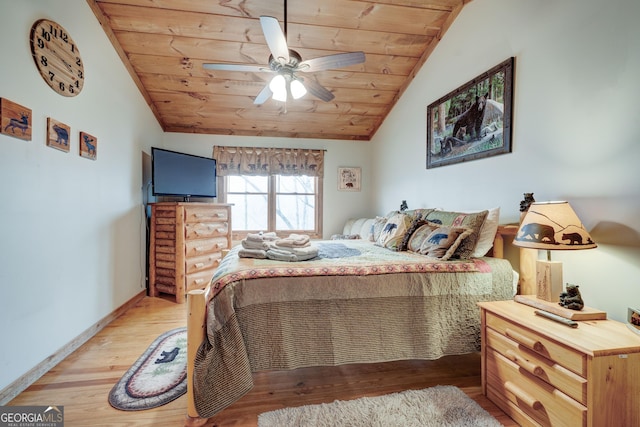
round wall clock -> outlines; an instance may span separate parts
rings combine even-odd
[[[77,46],[66,30],[59,24],[47,19],[42,19],[35,22],[31,29],[30,42],[32,54],[36,65],[43,79],[52,89],[61,95],[70,97],[78,95],[82,91],[84,80],[84,72],[82,60]]]

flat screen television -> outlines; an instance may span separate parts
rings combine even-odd
[[[175,196],[182,197],[186,202],[191,197],[217,197],[216,172],[216,163],[215,159],[193,155],[152,147],[152,192],[154,196]]]

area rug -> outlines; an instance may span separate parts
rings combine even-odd
[[[438,386],[421,390],[412,390],[376,397],[368,397],[347,401],[336,401],[332,403],[281,409],[261,414],[258,418],[258,427],[408,427],[502,427],[499,422],[457,387],[451,386]]]
[[[164,333],[157,338],[110,391],[109,402],[114,408],[129,411],[149,409],[163,405],[177,398],[186,393],[187,387],[186,381],[187,341],[186,327],[182,327]]]

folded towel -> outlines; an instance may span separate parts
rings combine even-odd
[[[266,251],[266,257],[269,259],[281,261],[293,262],[297,261],[297,256],[290,252],[280,250],[273,248]]]
[[[290,248],[284,249],[273,246],[268,250],[266,252],[267,258],[275,260],[293,262],[303,261],[312,259],[318,256],[319,251],[317,247],[313,246],[302,248]]]
[[[259,250],[268,250],[272,243],[265,241],[257,241],[245,239],[244,239],[240,242],[244,249]]]
[[[278,250],[278,251],[290,253],[300,257],[306,257],[310,256],[314,257],[318,255],[318,248],[310,243],[309,245],[302,247],[281,247],[276,245],[272,245],[270,249]]]
[[[238,251],[238,256],[241,258],[252,258],[263,259],[267,258],[266,252],[265,250],[255,249],[247,249],[243,248]]]
[[[285,247],[301,247],[308,246],[310,242],[310,237],[307,235],[298,234],[292,233],[286,238],[276,240],[276,246]]]
[[[246,240],[251,241],[261,242],[266,241],[274,241],[278,239],[278,238],[275,232],[269,232],[265,233],[261,232],[259,233],[248,233],[246,237]]]

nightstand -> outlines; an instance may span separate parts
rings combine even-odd
[[[514,420],[524,426],[640,426],[640,337],[632,332],[622,323],[612,320],[596,320],[580,321],[578,328],[572,328],[537,315],[534,308],[512,301],[480,302],[482,329],[482,386],[484,394]]]

